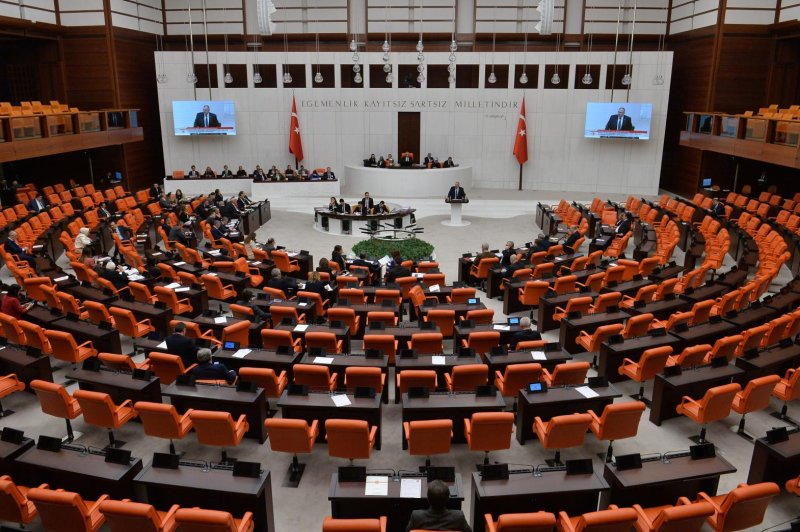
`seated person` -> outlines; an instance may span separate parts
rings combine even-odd
[[[393,258],[394,263],[392,267],[387,270],[385,277],[386,283],[395,283],[397,278],[411,276],[411,272],[408,267],[403,266],[398,252],[397,257]]]
[[[168,237],[170,242],[176,242],[180,243],[185,246],[189,245],[189,241],[186,236],[186,232],[191,231],[191,221],[187,220],[182,224],[177,224],[169,230]]]
[[[285,176],[288,181],[297,177],[297,172],[289,165],[288,164],[286,168],[284,171],[284,176]]]
[[[524,317],[520,319],[520,331],[514,333],[511,342],[509,342],[511,348],[516,349],[518,343],[526,341],[537,341],[542,339],[541,335],[532,325],[532,323],[529,317]]]
[[[490,252],[488,243],[481,243],[481,252],[477,254],[474,260],[474,264],[478,264],[482,259],[487,258],[495,257],[496,255]]]
[[[367,160],[367,166],[371,166],[373,167],[378,165],[376,164],[378,164],[375,156],[373,152]]]
[[[27,261],[32,268],[36,269],[35,257],[27,252],[26,248],[21,247],[17,241],[17,232],[13,230],[8,233],[4,246],[6,252],[17,257],[23,261]]]
[[[210,232],[214,240],[218,241],[222,238],[225,238],[225,235],[221,229],[222,224],[220,220],[216,220],[213,225]]]
[[[316,169],[316,168],[310,173],[309,180],[312,181],[318,181],[322,180],[322,175],[325,173],[320,171],[322,169]]]
[[[375,275],[379,274],[381,269],[381,265],[377,261],[373,261],[367,260],[365,253],[361,253],[358,258],[354,259],[352,262],[353,265],[358,266],[365,266],[369,268],[371,274]]]
[[[384,166],[386,167],[390,167],[394,166],[394,160],[391,154],[388,154],[387,158],[384,161]]]
[[[331,169],[331,167],[326,167],[326,171],[323,176],[323,180],[335,180],[336,178],[334,173]]]
[[[413,156],[414,155],[409,152],[405,152],[401,155],[400,162],[400,166],[403,167],[411,167],[413,164]]]
[[[563,247],[566,253],[573,253],[576,251],[573,246],[580,239],[582,235],[579,230],[578,226],[571,226],[569,231],[566,236],[565,240],[563,242]]]
[[[111,282],[117,290],[127,287],[128,283],[128,278],[123,272],[121,266],[117,266],[113,261],[110,260],[105,263],[105,269],[100,274],[101,277]]]
[[[329,201],[328,208],[329,211],[336,211],[339,204],[335,197],[331,197]]]
[[[333,280],[334,275],[333,271],[329,264],[329,260],[325,257],[321,257],[318,263],[318,267],[314,270],[321,273],[327,273]]]
[[[720,202],[718,198],[714,198],[712,202],[712,206],[710,210],[711,214],[715,216],[724,216],[725,212],[724,203]]]
[[[18,319],[23,319],[25,314],[30,308],[34,306],[34,302],[28,302],[24,304],[21,304],[19,299],[20,289],[19,285],[14,284],[9,287],[7,292],[0,305],[0,312]]]
[[[253,173],[253,176],[256,181],[263,181],[267,178],[263,170],[260,166],[261,165],[256,165],[256,167]]]
[[[441,168],[442,166],[438,159],[439,158],[434,158],[434,160],[431,165],[431,168]]]
[[[424,530],[472,532],[462,511],[447,508],[450,498],[449,487],[438,479],[428,483],[427,498],[430,506],[426,509],[413,511],[406,528],[406,532],[414,530]]]
[[[215,178],[216,176],[215,172],[212,170],[210,166],[207,166],[203,175],[203,177],[208,178]]]
[[[382,199],[374,209],[373,212],[375,214],[382,214],[391,212],[391,209],[387,206],[383,200]]]
[[[74,244],[75,251],[82,252],[86,248],[90,248],[92,244],[91,238],[89,237],[90,231],[89,227],[84,227],[79,228],[79,234],[75,237]]]
[[[381,154],[378,159],[376,165],[378,167],[382,168],[386,166],[385,160],[383,156]]]
[[[269,170],[266,175],[266,181],[277,181],[281,180],[284,176],[277,168],[274,164]]]
[[[210,349],[206,348],[198,349],[197,356],[197,365],[188,372],[197,379],[216,380],[224,380],[229,384],[235,382],[237,376],[235,370],[228,370],[226,366],[218,362],[212,362],[212,353]]]
[[[351,208],[349,204],[345,203],[344,199],[342,198],[341,198],[337,207],[336,211],[337,213],[346,214],[350,214],[351,212]]]
[[[96,212],[97,216],[102,219],[106,219],[110,217],[111,213],[106,203],[107,202],[101,202],[98,206]]]
[[[325,289],[327,283],[321,279],[319,271],[308,272],[308,281],[305,285],[304,291],[315,293],[320,295],[323,299],[330,298],[330,294],[334,293]]]
[[[454,167],[457,166],[454,162],[452,158],[453,157],[448,157],[446,161],[443,163],[443,167],[446,168]]]
[[[300,167],[297,172],[301,180],[305,180],[308,179],[309,174],[307,169],[301,164]]]
[[[502,271],[504,278],[512,278],[514,273],[515,272],[526,267],[526,265],[520,260],[518,254],[510,255],[510,261],[508,266],[503,268]]]
[[[28,202],[26,206],[28,211],[35,213],[39,213],[47,209],[47,206],[41,193],[37,193],[36,197]]]
[[[278,249],[276,245],[276,242],[274,237],[269,237],[267,240],[266,244],[262,246],[262,250],[266,252],[268,257],[271,257],[271,252],[274,250]]]
[[[254,315],[257,321],[263,323],[270,319],[269,313],[264,311],[257,303],[258,299],[256,293],[252,291],[245,291],[242,295],[248,299],[246,300],[237,300],[236,304],[247,307],[253,310]]]
[[[244,191],[240,191],[237,197],[236,203],[236,207],[240,210],[244,210],[250,205],[254,203],[246,194]]]
[[[180,356],[185,367],[188,367],[197,362],[197,357],[198,348],[195,343],[194,339],[190,338],[185,335],[186,331],[186,325],[179,321],[174,328],[173,334],[167,336],[165,340],[168,352],[175,355]]]
[[[271,277],[267,284],[268,287],[282,290],[289,298],[294,292],[296,287],[294,278],[283,277],[279,268],[273,268],[271,271]]]
[[[233,173],[232,172],[228,167],[228,165],[224,165],[223,167],[223,171],[220,173],[220,177],[224,178],[228,178],[233,177]]]
[[[192,165],[190,170],[187,174],[187,177],[192,178],[197,178],[201,176],[197,170],[195,165]]]
[[[430,152],[426,155],[426,156],[423,161],[423,163],[426,167],[430,168],[430,165],[433,163],[434,159]]]
[[[247,177],[248,174],[243,165],[239,165],[236,175],[238,177]]]
[[[339,267],[339,272],[347,270],[346,265],[345,258],[343,253],[343,249],[341,245],[335,245],[335,246],[332,252],[330,261],[335,262]]]
[[[516,254],[516,250],[513,241],[508,241],[505,247],[502,252],[502,255],[500,263],[502,267],[503,266],[507,267],[510,263],[510,257]]]

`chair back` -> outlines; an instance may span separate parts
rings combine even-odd
[[[175,520],[178,526],[177,531],[182,532],[249,532],[253,531],[252,513],[247,512],[241,521],[236,519],[229,513],[224,511],[210,510],[195,508],[180,508],[175,515]],[[241,522],[246,523],[243,527]]]
[[[481,309],[471,310],[466,313],[465,319],[469,319],[473,320],[476,324],[481,325],[491,325],[493,320],[494,310],[486,308],[488,309]]]
[[[645,403],[638,401],[621,403],[614,403],[606,405],[599,419],[599,430],[596,434],[598,439],[609,440],[617,440],[626,438],[635,437],[638,431],[638,427],[642,414],[646,408]]]
[[[293,377],[294,383],[308,386],[312,388],[330,389],[331,374],[328,367],[323,365],[303,364],[295,364],[293,370]]]
[[[586,433],[589,429],[592,419],[590,414],[580,413],[552,417],[545,425],[545,432],[542,444],[544,448],[553,449],[560,449],[578,446],[583,444]]]
[[[416,350],[420,354],[441,354],[443,351],[443,335],[440,333],[414,333],[411,338],[411,348]]]
[[[465,304],[468,299],[476,297],[476,288],[453,288],[451,292],[450,298],[450,302],[456,304]]]
[[[181,357],[177,355],[155,352],[151,352],[148,356],[150,363],[150,368],[160,380],[161,384],[167,385],[173,383],[179,375],[185,374],[187,370],[184,366]]]
[[[99,324],[103,322],[112,323],[112,317],[107,306],[99,302],[87,300],[84,305],[88,312],[89,320],[96,324]]]
[[[722,357],[726,358],[728,362],[732,361],[735,357],[737,348],[743,339],[743,335],[733,335],[718,339],[714,344],[711,351],[706,358],[710,360],[717,357]]]
[[[452,337],[454,333],[455,319],[455,310],[435,309],[429,309],[425,317],[425,321],[434,323],[438,328],[440,333],[446,338]]]
[[[271,449],[275,451],[293,453],[311,453],[314,445],[316,435],[318,431],[317,426],[317,421],[313,421],[313,426],[310,426],[306,420],[298,419],[284,419],[275,417],[265,420],[265,427],[267,431],[270,442]]]
[[[501,337],[500,332],[496,331],[481,331],[469,333],[467,340],[467,346],[472,349],[478,354],[483,355],[491,351],[492,348],[499,345]]]
[[[470,448],[476,450],[489,451],[507,449],[510,447],[510,441],[513,430],[514,414],[509,412],[477,412],[472,414],[470,421],[471,431],[468,440],[468,444]]]
[[[18,320],[18,324],[24,333],[25,341],[25,345],[39,350],[43,354],[52,354],[52,349],[50,343],[46,336],[44,329],[38,325],[24,320]]]
[[[30,277],[23,280],[23,286],[27,294],[30,298],[43,303],[47,303],[46,295],[42,289],[42,286],[52,287],[53,285],[52,280],[48,277]]]
[[[728,493],[722,503],[720,512],[716,515],[716,530],[741,530],[757,526],[762,523],[766,511],[771,499],[780,493],[780,489],[777,484],[770,482],[765,482],[756,484],[740,486]]]
[[[541,297],[545,295],[550,288],[549,282],[540,280],[538,281],[526,281],[524,287],[519,292],[519,300],[522,305],[537,306]]]
[[[593,310],[594,313],[602,313],[607,312],[608,308],[612,306],[618,305],[621,299],[622,294],[618,292],[610,292],[599,295],[595,302]]]
[[[128,284],[131,294],[136,301],[144,303],[152,303],[154,299],[147,285],[141,283],[135,282],[129,282]]]
[[[335,308],[330,308],[327,312],[329,322],[330,321],[341,321],[350,328],[351,334],[354,334],[357,329],[356,322],[357,317],[354,309],[350,308],[343,308],[337,307]]]
[[[648,333],[649,327],[654,318],[654,315],[650,313],[646,313],[630,317],[627,321],[622,334],[625,338],[634,338],[646,335]]]
[[[382,516],[378,519],[367,518],[363,519],[335,519],[327,516],[323,522],[322,532],[383,532],[386,530],[387,516]]]
[[[165,532],[165,528],[162,525],[162,520],[155,508],[149,504],[126,501],[106,500],[101,503],[99,508],[112,532]]]
[[[745,330],[742,335],[742,340],[736,348],[734,356],[738,357],[751,350],[752,349],[758,349],[762,342],[766,334],[768,334],[770,330],[770,324],[764,324],[762,325]]]
[[[732,383],[724,385],[713,387],[707,390],[700,402],[700,410],[698,413],[698,417],[702,423],[707,423],[723,419],[729,415],[732,405],[733,400],[737,393],[741,391],[741,386],[737,383]]]
[[[551,379],[550,386],[561,386],[575,384],[583,384],[586,378],[590,366],[589,362],[571,362],[556,365]]]
[[[574,528],[575,532],[629,532],[637,520],[637,512],[632,508],[618,508],[588,513],[584,514],[579,518],[577,523]]]
[[[115,427],[117,423],[115,416],[116,407],[108,394],[100,392],[95,392],[84,390],[76,390],[73,395],[80,405],[84,421],[89,424],[102,427],[109,428]]]
[[[115,307],[110,307],[110,312],[114,318],[117,329],[124,335],[131,337],[139,336],[137,333],[137,322],[133,313],[131,310]]]
[[[116,371],[134,371],[137,367],[129,355],[110,353],[99,353],[98,358],[104,367]]]
[[[28,523],[37,515],[37,511],[34,505],[28,501],[26,497],[19,488],[7,474],[0,478],[0,520],[7,522],[20,523]]]
[[[778,375],[767,375],[749,381],[744,389],[736,395],[733,403],[733,407],[736,412],[743,414],[767,408],[769,405],[773,390],[781,380]]]
[[[34,504],[38,512],[45,530],[68,530],[72,532],[92,532],[98,528],[93,525],[89,511],[81,497],[78,493],[38,488],[33,488],[28,491],[27,496]]]
[[[345,369],[345,385],[349,391],[358,387],[368,387],[373,389],[378,393],[382,393],[386,375],[377,367],[360,367],[352,366]]]
[[[264,388],[266,397],[280,397],[288,382],[286,373],[284,370],[277,376],[273,368],[241,367],[238,373],[239,379],[243,382],[254,382],[260,388]]]
[[[454,366],[452,370],[451,383],[452,391],[474,391],[476,387],[486,385],[488,381],[488,366],[484,364],[468,364],[464,365]]]
[[[494,529],[497,532],[552,532],[556,525],[556,516],[548,512],[538,511],[540,512],[505,514],[501,514],[495,524]]]
[[[192,410],[189,414],[199,442],[203,444],[225,447],[236,447],[240,442],[242,437],[238,433],[238,428],[229,412]]]
[[[366,303],[366,297],[362,289],[354,288],[340,288],[338,295],[338,298],[346,300],[351,304],[362,304]]]
[[[47,381],[39,380],[34,380],[30,382],[30,388],[34,390],[40,403],[40,407],[45,414],[65,419],[75,419],[81,412],[81,408],[77,401],[71,397],[64,386]]]
[[[446,454],[450,452],[453,425],[453,421],[449,419],[442,419],[438,420],[426,420],[412,421],[404,423],[405,438],[408,443],[408,451],[410,455],[419,455],[428,456],[436,454]]]
[[[325,428],[327,436],[329,456],[352,459],[366,459],[370,457],[373,444],[370,440],[370,428],[367,421],[362,420],[340,419],[328,419],[325,423]]]
[[[267,329],[265,328],[261,330],[262,346],[265,349],[274,350],[282,346],[293,348],[294,344],[294,340],[292,336],[291,331],[283,330]]]
[[[137,413],[142,424],[143,429],[146,435],[166,439],[181,439],[191,428],[191,422],[188,420],[182,420],[174,406],[170,404],[158,403],[140,401],[134,404],[134,408]]]
[[[502,395],[506,397],[516,397],[519,390],[526,387],[531,383],[537,383],[540,379],[542,367],[540,363],[525,363],[523,364],[510,364],[506,366],[502,381],[502,386],[497,386],[500,390]],[[496,378],[496,384],[498,383]]]
[[[383,323],[385,327],[392,327],[396,325],[398,321],[397,315],[393,312],[375,311],[371,311],[367,313],[367,324],[378,322]]]
[[[427,388],[431,391],[435,390],[437,386],[437,373],[433,370],[401,370],[397,376],[397,386],[400,394],[407,393],[409,388],[414,387],[420,387]]]
[[[653,521],[652,528],[660,532],[700,532],[707,518],[715,513],[714,508],[709,502],[696,502],[695,503],[673,506],[669,506],[662,509]]]
[[[329,353],[340,353],[340,344],[335,334],[331,332],[307,332],[305,336],[306,345],[308,349],[319,347]]]
[[[672,346],[661,346],[663,347],[652,348],[643,352],[638,364],[639,366],[637,377],[642,381],[654,379],[657,374],[663,371],[673,350]]]
[[[3,335],[10,343],[22,346],[26,345],[26,338],[24,332],[19,324],[17,319],[9,315],[0,313],[0,322],[2,325]]]
[[[573,275],[565,275],[557,278],[553,286],[553,291],[560,295],[576,292],[577,290],[576,286],[577,280],[577,276]]]
[[[239,343],[241,347],[245,348],[249,347],[249,331],[251,323],[250,321],[239,321],[239,322],[226,326],[223,330],[221,340],[223,343],[227,341],[235,342]]]

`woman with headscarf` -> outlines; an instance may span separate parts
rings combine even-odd
[[[79,234],[75,237],[74,246],[76,252],[82,252],[84,248],[88,247],[92,245],[92,241],[89,236],[90,230],[88,227],[83,227],[79,229]]]

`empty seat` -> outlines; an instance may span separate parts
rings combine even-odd
[[[252,532],[254,529],[253,514],[250,512],[246,512],[241,519],[236,519],[228,512],[195,508],[182,508],[177,510],[175,516],[175,520],[178,526],[178,531],[197,532]]]
[[[486,532],[552,532],[556,525],[556,516],[548,512],[538,511],[540,512],[522,513],[511,513],[499,515],[497,521],[494,521],[491,514],[485,514]]]
[[[306,465],[298,462],[297,454],[309,454],[313,451],[313,447],[319,432],[318,421],[314,419],[310,426],[306,420],[294,419],[271,418],[266,420],[264,424],[269,438],[271,449],[278,452],[292,453],[293,457],[288,479],[294,486],[298,485]]]
[[[134,405],[134,409],[142,423],[145,434],[155,437],[169,439],[169,450],[171,454],[175,454],[174,440],[181,440],[192,430],[192,423],[189,415],[193,409],[188,409],[183,415],[179,415],[175,407],[170,404],[139,401]]]
[[[682,398],[681,402],[676,408],[677,413],[685,416],[702,426],[699,437],[692,437],[699,443],[705,443],[706,425],[711,422],[723,419],[729,415],[735,395],[742,389],[738,383],[733,383],[714,387],[707,390],[703,397],[698,401],[686,396]]]
[[[115,405],[109,394],[84,390],[76,390],[73,395],[80,405],[84,422],[107,429],[110,447],[119,447],[125,443],[115,441],[113,430],[121,427],[137,415],[130,400],[125,400],[121,404]]]
[[[510,449],[514,420],[514,414],[507,412],[476,412],[468,419],[464,419],[464,433],[469,450],[484,452],[484,464],[489,464],[489,452],[497,450]]]
[[[451,374],[444,374],[447,387],[449,391],[474,391],[477,386],[482,386],[488,384],[488,366],[484,364],[467,364],[463,365],[458,365],[453,367]]]
[[[36,506],[45,530],[51,531],[94,532],[99,530],[106,521],[99,509],[100,504],[107,499],[108,495],[103,495],[96,501],[84,501],[78,493],[58,490],[38,488],[33,488],[28,491],[27,496]]]
[[[369,459],[376,442],[377,426],[369,427],[367,421],[346,419],[329,419],[325,421],[326,438],[328,445],[328,456],[350,459],[351,465],[354,459]]]
[[[714,514],[707,518],[708,524],[717,532],[741,530],[755,527],[762,523],[767,508],[771,500],[781,492],[777,484],[770,482],[765,482],[751,485],[741,484],[726,494],[714,496],[710,496],[704,492],[700,492],[697,497],[698,502],[702,501],[710,503],[714,509]]]
[[[413,456],[418,455],[426,456],[426,467],[430,465],[430,456],[436,454],[448,454],[450,451],[453,423],[451,419],[442,419],[440,420],[423,420],[403,422],[404,438],[408,445],[408,453]]]
[[[557,449],[553,462],[560,465],[560,449],[582,445],[593,418],[588,414],[572,414],[552,417],[549,421],[545,422],[537,415],[534,419],[533,429],[544,449]]]
[[[242,413],[235,422],[230,412],[192,410],[188,412],[197,436],[198,442],[202,444],[222,447],[221,456],[221,461],[227,464],[227,448],[238,446],[245,434],[250,429],[246,416]]]
[[[112,500],[105,500],[100,504],[99,508],[112,532],[171,532],[176,529],[175,516],[179,506],[174,504],[166,513],[159,511],[149,504],[134,502],[127,500],[120,501]]]
[[[598,440],[608,440],[609,444],[605,458],[606,462],[610,462],[613,456],[613,442],[620,439],[636,437],[638,431],[638,427],[642,414],[646,408],[645,403],[638,401],[633,402],[613,403],[605,406],[600,416],[590,409],[587,413],[591,416],[592,420],[589,428]]]

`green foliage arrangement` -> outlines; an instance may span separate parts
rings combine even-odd
[[[404,259],[419,260],[425,258],[429,258],[433,252],[434,246],[427,242],[418,238],[394,241],[388,241],[376,239],[371,239],[360,241],[351,248],[356,255],[363,253],[371,260],[376,260],[388,254],[390,250],[398,250]]]

